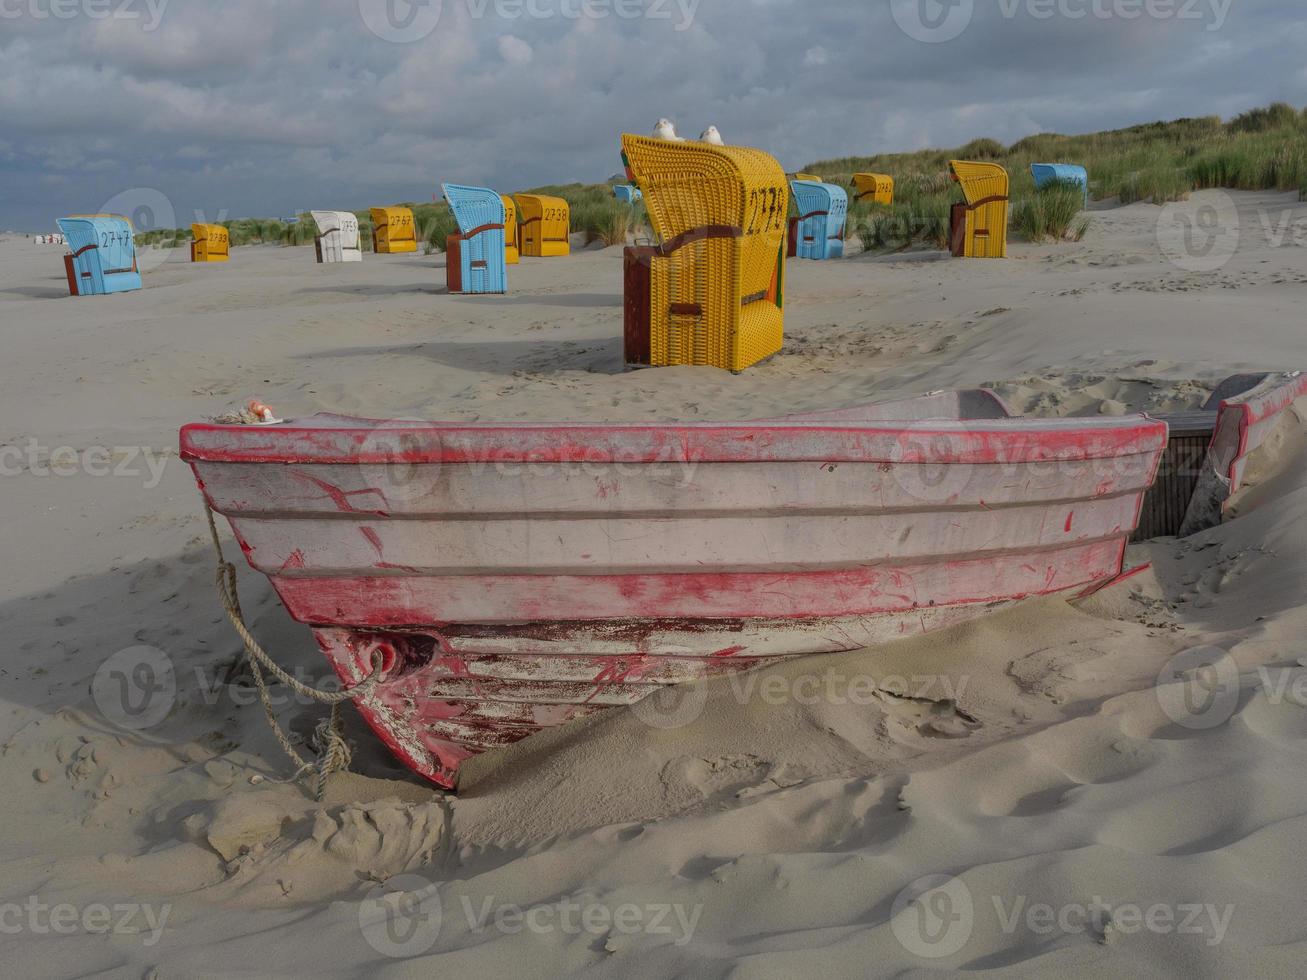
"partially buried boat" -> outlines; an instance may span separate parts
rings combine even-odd
[[[355,702],[365,719],[403,762],[439,786],[453,787],[467,758],[611,706],[633,704],[670,685],[759,667],[784,658],[851,650],[951,625],[1035,596],[1077,597],[1122,575],[1126,547],[1168,439],[1167,424],[1147,417],[1076,419],[1013,418],[995,393],[981,390],[937,394],[897,403],[756,422],[656,424],[477,424],[363,420],[328,415],[267,425],[194,424],[182,429],[181,446],[213,511],[226,516],[251,565],[269,577],[292,617],[307,624],[347,688],[362,682],[379,652],[383,680]]]

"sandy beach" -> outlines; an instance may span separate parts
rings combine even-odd
[[[1276,976],[1297,973],[1307,949],[1307,897],[1300,864],[1307,834],[1307,406],[1300,401],[1262,451],[1227,524],[1191,538],[1132,545],[1131,562],[1152,569],[1079,605],[1040,601],[942,633],[705,684],[692,721],[662,729],[620,707],[473,760],[455,797],[411,776],[346,707],[353,773],[333,777],[322,805],[291,774],[238,660],[240,648],[214,592],[214,561],[195,479],[177,454],[177,429],[261,399],[287,419],[328,412],[382,419],[659,421],[767,418],[958,388],[992,386],[1018,411],[1044,417],[1194,410],[1229,374],[1307,369],[1302,311],[1307,239],[1279,232],[1307,221],[1297,194],[1232,191],[1241,230],[1237,252],[1217,271],[1186,271],[1165,256],[1154,204],[1095,203],[1084,242],[1013,246],[1007,261],[952,261],[932,251],[788,264],[785,351],[739,376],[703,367],[626,371],[622,365],[622,249],[575,246],[573,256],[511,266],[509,295],[447,295],[443,255],[368,255],[357,265],[315,265],[312,247],[239,246],[227,265],[189,265],[184,250],[141,252],[142,291],[87,299],[68,298],[59,247],[0,237],[0,486],[0,617],[6,655],[0,667],[0,949],[8,976],[200,977],[507,976],[681,977],[908,976],[961,968],[978,975]],[[143,646],[160,650],[175,673],[166,712],[144,727],[107,711],[92,689],[106,660]],[[240,589],[250,627],[287,668],[320,683],[330,672],[307,627],[291,622],[265,579],[241,563]],[[1238,694],[1195,709],[1175,679],[1194,652],[1215,649]],[[951,896],[937,923],[919,929],[903,907],[923,879]],[[323,709],[287,697],[279,715],[300,740],[312,731]],[[422,896],[402,935],[385,926],[386,893]],[[1174,208],[1197,210],[1228,192],[1202,190]]]

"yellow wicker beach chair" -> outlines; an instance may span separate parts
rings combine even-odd
[[[853,184],[856,192],[855,199],[880,204],[889,205],[893,204],[895,182],[892,176],[883,174],[867,173],[858,173],[853,175]]]
[[[570,254],[570,206],[565,199],[541,195],[520,194],[515,197],[518,213],[519,243],[521,255],[531,257],[566,256]]]
[[[795,173],[792,179],[796,180],[810,182],[822,182],[822,177],[804,173]]]
[[[229,262],[229,233],[226,227],[218,224],[192,224],[192,235],[191,254],[192,262]]]
[[[505,220],[504,225],[506,265],[520,264],[520,249],[518,243],[518,226],[516,205],[512,198],[506,195],[501,195],[505,210]]]
[[[370,212],[373,229],[374,252],[380,254],[412,253],[417,251],[416,228],[412,210],[404,207],[388,207],[386,208],[372,208]]]
[[[951,235],[951,252],[956,257],[1006,258],[1009,202],[1009,176],[1003,167],[990,163],[951,161],[950,167],[963,192],[966,202],[953,205]]]
[[[647,350],[627,360],[656,366],[707,365],[738,372],[779,351],[783,342],[784,253],[789,205],[789,190],[785,173],[775,159],[763,151],[742,147],[719,147],[696,142],[676,143],[624,134],[621,144],[629,178],[643,190],[649,219],[660,244],[647,252],[649,305],[634,312],[648,317]]]

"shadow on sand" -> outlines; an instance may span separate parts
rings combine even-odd
[[[66,281],[58,280],[65,283],[62,287],[54,286],[50,287],[32,286],[24,286],[12,287],[2,291],[5,293],[40,299],[68,298],[70,296]]]
[[[549,374],[580,371],[590,373],[615,375],[625,373],[627,369],[623,361],[623,341],[620,336],[587,341],[488,341],[466,342],[444,341],[397,346],[368,346],[339,348],[298,355],[301,359],[352,358],[422,357],[459,370],[505,375],[523,372]]]
[[[256,757],[251,770],[273,778],[286,778],[294,769],[269,730],[248,669],[242,669],[243,647],[223,613],[214,585],[214,560],[206,533],[183,553],[72,579],[45,592],[0,603],[0,628],[6,637],[5,701],[49,715],[67,709],[88,733],[120,738],[123,745],[174,753],[180,766],[200,766],[237,748]],[[336,678],[307,627],[292,621],[265,577],[250,570],[229,536],[224,544],[238,568],[243,609],[252,632],[288,673],[320,689]],[[395,760],[352,707],[344,709],[347,738],[356,745],[351,769],[367,776],[429,785]],[[329,710],[274,684],[273,697],[282,727],[305,740]],[[158,720],[144,697],[161,697],[168,710]],[[159,663],[171,668],[171,683],[159,682]],[[149,668],[152,687],[134,687]]]

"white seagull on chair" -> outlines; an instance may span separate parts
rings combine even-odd
[[[653,134],[655,138],[667,141],[678,142],[682,142],[687,141],[682,137],[678,136],[675,131],[674,124],[666,118],[662,118],[658,122]]]
[[[724,142],[716,126],[710,126],[701,134],[700,141],[702,142],[718,146],[725,146]]]

